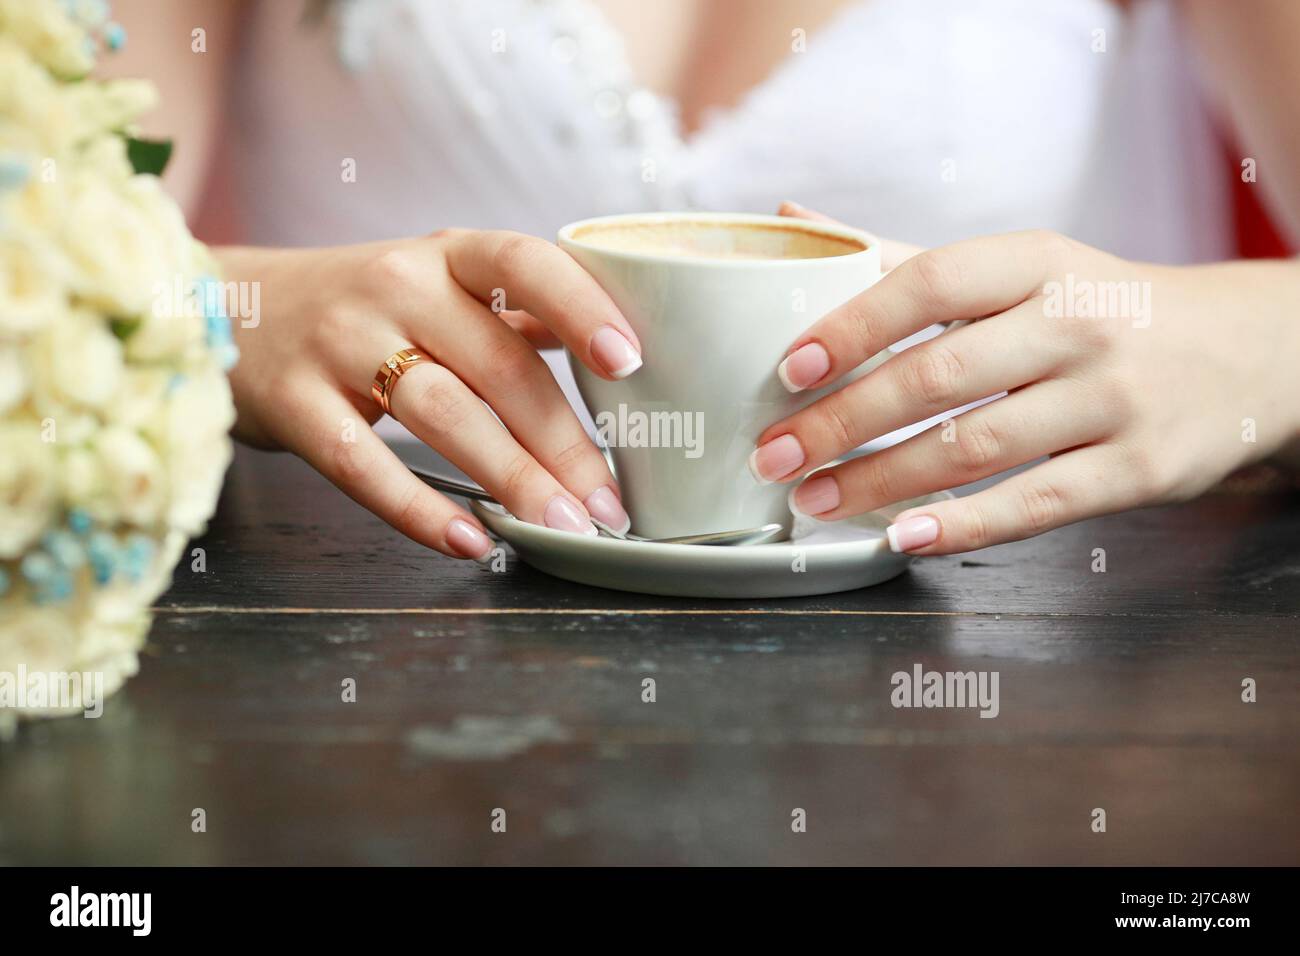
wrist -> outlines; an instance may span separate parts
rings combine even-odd
[[[1192,289],[1194,308],[1205,309],[1215,331],[1212,345],[1223,357],[1225,365],[1239,365],[1242,375],[1241,397],[1251,403],[1243,409],[1243,417],[1253,418],[1261,447],[1248,460],[1287,459],[1300,466],[1300,260],[1255,260],[1190,267],[1186,270],[1197,277]]]

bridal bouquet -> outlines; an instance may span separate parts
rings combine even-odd
[[[100,47],[117,48],[125,39],[102,0],[0,0],[0,733],[11,730],[18,716],[96,710],[136,670],[153,600],[166,589],[188,538],[200,532],[212,512],[231,453],[228,431],[235,417],[225,371],[236,357],[213,259],[188,229],[156,178],[170,146],[133,138],[131,123],[155,102],[154,89],[142,80],[97,81],[88,77]]]

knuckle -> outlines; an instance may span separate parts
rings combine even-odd
[[[951,444],[950,463],[961,474],[982,475],[999,464],[1002,458],[1002,440],[988,421],[976,420],[964,424],[960,418],[956,421],[956,441]]]
[[[526,453],[518,452],[502,464],[496,478],[496,482],[503,500],[517,502],[525,500],[526,491],[536,472],[536,466]]]
[[[537,374],[544,366],[544,360],[518,336],[506,330],[507,334],[499,337],[498,341],[489,346],[485,354],[485,368],[490,370],[493,381],[504,390],[520,389],[531,392],[537,390]]]
[[[1075,242],[1060,232],[1048,229],[1035,229],[1030,232],[1030,238],[1033,244],[1040,252],[1043,258],[1047,271],[1052,272],[1061,269],[1070,261],[1075,250]]]
[[[1110,376],[1097,387],[1097,398],[1108,422],[1116,425],[1132,421],[1137,413],[1138,405],[1138,393],[1127,377]]]
[[[425,281],[427,264],[423,259],[417,257],[405,248],[398,247],[385,250],[366,263],[364,279],[368,288],[380,293],[390,294],[418,286]]]
[[[555,293],[553,302],[550,309],[552,331],[562,335],[568,330],[576,331],[582,327],[584,318],[598,313],[599,307],[591,299],[589,290],[579,286],[561,290]]]
[[[938,342],[915,350],[900,367],[904,388],[910,398],[919,400],[929,406],[946,408],[956,404],[964,374],[961,361],[952,349]]]
[[[404,535],[418,540],[421,533],[434,523],[428,520],[430,511],[426,494],[421,489],[415,489],[405,497],[394,513],[391,523],[394,528]]]
[[[882,466],[877,455],[869,455],[864,458],[856,477],[861,492],[867,499],[866,506],[874,505],[879,506],[902,499],[896,492],[888,469]]]
[[[859,428],[850,411],[837,397],[827,400],[823,409],[822,422],[833,449],[838,452],[845,451],[860,445]]]
[[[916,288],[923,305],[930,308],[939,308],[954,298],[962,283],[962,269],[960,261],[950,253],[943,250],[933,250],[917,256],[911,261]]]
[[[361,448],[358,443],[336,440],[331,452],[332,476],[335,482],[346,489],[356,488],[370,475],[372,464],[372,456]]]
[[[493,268],[498,272],[505,275],[515,275],[529,270],[545,252],[549,245],[544,240],[521,233],[507,232],[501,234],[493,254],[492,261]]]
[[[1149,500],[1162,497],[1168,493],[1172,485],[1158,457],[1144,446],[1130,443],[1123,448],[1124,467],[1137,500]]]
[[[1033,533],[1045,531],[1062,523],[1067,512],[1068,502],[1067,496],[1059,485],[1041,480],[1025,483],[1019,491],[1019,507],[1024,526]]]
[[[416,399],[420,414],[439,434],[452,434],[464,426],[474,410],[470,402],[475,401],[451,372],[440,366],[433,366],[425,376]],[[397,394],[401,394],[399,384]]]
[[[566,441],[550,456],[556,471],[561,474],[566,474],[575,470],[591,459],[593,455],[599,459],[599,454],[589,439],[584,435],[572,440]]]
[[[340,344],[353,341],[356,336],[356,313],[340,301],[336,300],[324,305],[317,317],[317,321],[308,326],[313,341],[333,356]]]
[[[960,518],[954,522],[958,530],[957,537],[961,550],[976,550],[992,545],[992,525],[985,510],[979,505],[969,504],[960,511]]]
[[[1119,340],[1119,329],[1117,323],[1111,319],[1093,316],[1082,316],[1071,319],[1069,329],[1072,343],[1081,355],[1085,355],[1091,360],[1107,357],[1112,354]]]
[[[877,327],[877,320],[864,296],[860,296],[853,304],[847,313],[849,331],[854,340],[859,343],[864,352],[876,347],[875,343],[878,336]]]

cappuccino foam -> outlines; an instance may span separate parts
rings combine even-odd
[[[573,232],[572,239],[601,248],[642,254],[691,258],[735,260],[812,259],[848,255],[861,252],[867,247],[858,240],[814,232],[793,223],[786,225],[693,221],[608,223],[591,225]]]

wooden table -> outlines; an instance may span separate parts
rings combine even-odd
[[[28,725],[0,748],[0,862],[81,864],[387,863],[1262,864],[1300,863],[1300,500],[1293,494],[1212,495],[1191,504],[1092,521],[1032,540],[965,556],[918,561],[906,575],[875,588],[817,598],[735,602],[663,599],[566,584],[512,561],[505,574],[446,559],[398,537],[293,458],[240,450],[207,537],[205,574],[183,563],[160,605],[139,674],[96,721],[69,719]],[[983,720],[974,709],[894,709],[890,676],[918,665],[937,671],[997,671],[1001,713]],[[1256,681],[1258,702],[1242,702],[1243,678]],[[1106,810],[1106,833],[1092,832],[1094,807]],[[194,809],[206,811],[206,833],[191,832]],[[356,702],[343,702],[342,683],[356,680]],[[655,702],[642,701],[644,679],[655,680]],[[1092,571],[1096,549],[1105,548],[1106,572]],[[806,812],[806,832],[792,831],[795,810]],[[505,810],[505,832],[493,832],[495,810]]]

